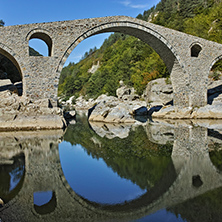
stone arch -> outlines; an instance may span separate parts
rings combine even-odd
[[[201,51],[202,51],[202,47],[200,43],[196,42],[194,43],[190,46],[190,49],[191,57],[198,57]]]
[[[21,59],[16,57],[18,56],[9,48],[3,44],[0,43],[0,54],[1,54],[10,60],[14,65],[17,69],[20,75],[20,76],[22,80],[23,76],[22,71],[20,67],[21,67],[18,62]]]
[[[68,57],[77,45],[85,39],[94,35],[103,33],[108,32],[119,32],[130,35],[135,36],[149,45],[158,53],[166,65],[168,69],[171,76],[171,81],[173,86],[174,94],[174,105],[185,107],[189,106],[190,99],[189,92],[189,78],[188,74],[184,68],[184,65],[180,57],[177,52],[167,39],[160,34],[154,30],[139,23],[137,23],[133,20],[132,22],[128,21],[120,21],[112,22],[100,25],[93,28],[87,31],[74,40],[73,42],[67,49],[63,55],[57,67],[57,73],[59,78],[62,69]]]
[[[209,67],[208,69],[209,73],[210,71],[216,62],[217,62],[222,59],[222,55],[221,55],[217,57],[211,62]]]
[[[20,57],[15,54],[11,49],[4,45],[0,43],[0,55],[2,55],[1,58],[4,64],[4,65],[1,67],[6,69],[4,71],[8,74],[6,78],[10,79],[13,84],[15,84],[15,88],[19,96],[22,96],[24,93],[24,86],[23,75],[21,67],[18,61],[20,61]]]
[[[38,39],[44,41],[48,48],[48,56],[52,56],[53,54],[53,42],[51,36],[50,38],[50,34],[47,30],[39,29],[35,29],[31,31],[27,34],[26,40],[29,41],[32,39]]]

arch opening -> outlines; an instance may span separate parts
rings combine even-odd
[[[14,57],[4,50],[0,48],[0,83],[1,81],[0,88],[0,92],[8,90],[14,93],[16,93],[20,96],[22,96],[23,92],[22,75],[22,73],[19,65],[17,62]]]
[[[47,56],[52,56],[52,46],[53,48],[52,40],[48,34],[41,32],[36,32],[32,34],[29,39],[29,56],[42,56],[40,55]],[[37,51],[37,53],[31,49],[30,50],[30,46],[33,47],[38,50]],[[38,52],[39,51],[40,49],[40,52]]]
[[[211,105],[213,105],[222,104],[222,82],[221,84],[222,76],[222,59],[220,58],[218,58],[213,64],[212,62],[211,68],[208,75],[208,80],[207,99],[207,103]]]
[[[83,40],[89,37],[104,33],[113,32],[124,33],[122,34],[133,36],[146,43],[158,54],[165,64],[170,74],[171,82],[173,86],[174,101],[172,102],[177,106],[188,107],[190,102],[189,89],[189,79],[186,73],[183,69],[183,65],[178,55],[166,40],[162,36],[158,36],[158,34],[147,28],[147,30],[143,27],[136,27],[129,23],[121,23],[121,21],[118,25],[114,23],[114,24],[107,25],[103,27],[99,27],[89,31],[84,34],[74,41],[66,51],[66,52],[63,56],[57,69],[59,76],[66,61],[70,54],[79,43]]]
[[[198,44],[194,44],[193,46],[192,44],[191,51],[191,57],[198,57],[201,51],[202,51],[202,47]]]
[[[45,215],[51,213],[56,209],[57,203],[56,196],[55,192],[51,191],[48,191],[44,192],[37,192],[33,193],[34,206],[35,212],[41,215]]]

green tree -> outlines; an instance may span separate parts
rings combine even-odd
[[[5,24],[3,20],[0,20],[0,26],[4,26]]]

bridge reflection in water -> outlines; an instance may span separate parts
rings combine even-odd
[[[60,161],[59,144],[64,135],[63,131],[20,132],[0,133],[0,173],[1,177],[0,190],[0,196],[6,204],[0,209],[0,217],[2,221],[108,221],[125,221],[136,220],[164,209],[177,215],[181,214],[183,218],[189,221],[210,221],[209,217],[215,221],[219,221],[221,212],[221,198],[222,176],[220,172],[222,159],[220,152],[222,145],[222,136],[219,129],[220,125],[211,125],[211,129],[205,128],[206,122],[201,122],[199,127],[197,123],[173,122],[157,122],[146,123],[141,126],[150,142],[157,145],[153,149],[154,154],[158,150],[162,156],[166,155],[168,161],[158,178],[152,186],[145,185],[146,192],[131,200],[113,204],[103,204],[90,199],[80,193],[75,192],[75,187],[69,184]],[[103,150],[103,144],[115,137],[115,133],[107,130],[114,129],[113,125],[105,125],[107,134],[101,132],[104,126],[93,124],[83,133],[87,139],[90,138],[90,142],[83,142],[82,146],[92,143],[92,148],[86,152],[97,157],[103,158],[107,165],[113,168],[115,164],[110,163],[107,157],[107,152]],[[77,125],[71,126],[65,134],[65,138],[74,137],[77,144],[82,136],[82,127]],[[123,131],[128,129],[129,137],[133,137],[132,130],[136,126],[121,126]],[[129,174],[127,179],[131,178],[133,182],[144,188],[141,182]],[[138,151],[137,155],[140,161],[143,161]],[[121,176],[126,178],[128,176],[122,174]],[[97,132],[104,137],[98,136]],[[205,203],[208,207],[206,211]],[[213,207],[209,209],[211,203]]]

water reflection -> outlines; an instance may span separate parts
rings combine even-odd
[[[64,137],[65,142],[61,143],[59,149],[62,168],[65,176],[69,184],[77,194],[90,201],[100,204],[106,204],[105,208],[108,209],[107,205],[118,204],[118,210],[129,210],[129,206],[125,207],[126,203],[130,202],[131,207],[140,207],[139,201],[148,203],[159,196],[163,190],[159,187],[157,192],[153,190],[154,186],[158,186],[161,181],[166,185],[171,177],[175,177],[175,171],[173,171],[173,164],[171,159],[172,145],[169,144],[160,146],[153,143],[148,140],[147,135],[142,126],[138,126],[131,130],[132,125],[117,126],[110,124],[93,123],[93,130],[91,130],[86,119],[79,119],[78,123],[70,127]],[[118,135],[121,127],[123,133]],[[126,135],[125,129],[129,136],[122,136]],[[168,172],[168,178],[164,177]],[[172,169],[171,173],[168,169]],[[131,201],[136,199],[138,201]]]
[[[102,133],[97,133],[100,128],[88,124],[87,120],[79,118],[75,125],[70,125],[65,133],[55,131],[12,133],[0,134],[0,172],[1,176],[0,197],[6,201],[6,205],[0,208],[0,218],[3,222],[11,221],[116,221],[219,221],[222,210],[222,176],[220,172],[222,163],[221,149],[222,139],[220,125],[216,123],[208,123],[209,129],[205,128],[206,122],[184,122],[158,121],[145,123],[138,125],[118,126],[115,131],[115,126],[107,125],[103,126]],[[128,132],[118,138],[118,132],[126,129]],[[63,136],[64,142],[60,141]]]
[[[63,143],[60,147],[60,156],[62,168],[65,176],[69,184],[76,193],[89,200],[95,202],[103,204],[114,204],[132,200],[145,193],[147,189],[142,189],[138,186],[130,181],[131,180],[123,179],[116,173],[114,173],[112,169],[107,166],[105,162],[102,158],[94,159],[87,155],[82,146],[80,145],[71,146],[71,144],[67,143]]]
[[[1,180],[0,185],[0,196],[4,203],[7,203],[14,198],[21,188],[24,180],[25,172],[25,161],[24,154],[20,154],[20,155],[13,156],[12,158],[8,159],[2,159],[0,162],[0,176]]]

